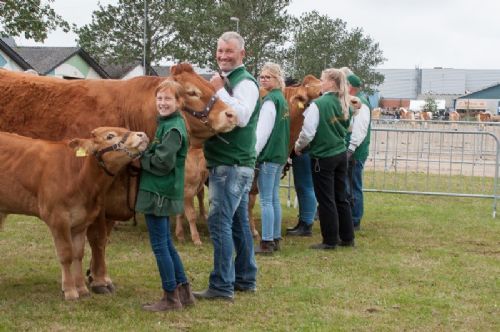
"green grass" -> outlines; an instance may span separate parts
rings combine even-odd
[[[24,216],[9,216],[0,235],[0,331],[156,331],[264,331],[456,331],[492,331],[500,329],[500,221],[491,218],[491,200],[366,193],[366,212],[361,231],[356,234],[356,247],[324,252],[307,249],[309,245],[320,241],[319,226],[315,222],[313,238],[284,238],[281,252],[271,257],[257,257],[259,269],[257,294],[237,294],[235,303],[199,301],[195,307],[176,312],[154,314],[141,311],[141,304],[160,297],[159,278],[142,217],[137,228],[128,223],[121,224],[113,234],[107,253],[108,269],[118,289],[114,295],[96,295],[74,302],[63,302],[60,292],[60,270],[48,229],[40,220]],[[204,243],[199,249],[190,243],[176,244],[195,290],[205,288],[212,265],[212,253],[206,225],[199,225]],[[297,210],[284,207],[283,228],[295,224]],[[89,252],[87,247],[86,266]]]

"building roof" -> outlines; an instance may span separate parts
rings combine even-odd
[[[105,70],[87,53],[82,48],[76,47],[48,47],[44,46],[30,47],[24,47],[16,46],[11,48],[24,59],[34,70],[43,75],[47,74],[66,61],[74,55],[78,55],[84,59],[102,78],[109,78],[109,76]]]
[[[496,83],[496,84],[491,85],[482,89],[469,93],[463,95],[457,98],[458,99],[500,99],[500,83]]]
[[[22,56],[15,51],[15,41],[11,38],[7,37],[4,37],[0,38],[0,50],[1,50],[11,58],[16,64],[20,66],[23,70],[34,69]]]

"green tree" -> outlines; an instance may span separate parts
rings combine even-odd
[[[374,67],[382,63],[385,59],[378,43],[374,42],[372,38],[365,35],[362,29],[358,28],[348,31],[346,22],[340,19],[333,19],[325,15],[320,15],[316,10],[304,14],[297,20],[292,31],[292,45],[286,50],[285,62],[286,66],[293,75],[300,78],[308,74],[313,74],[319,77],[323,69],[333,67],[338,68],[346,66],[350,68],[363,80],[365,89],[370,90],[371,86],[379,85],[383,80],[383,75],[374,71]]]
[[[23,36],[28,39],[33,39],[38,42],[44,41],[47,37],[47,33],[61,27],[66,32],[70,31],[70,27],[69,23],[62,19],[60,15],[56,14],[49,4],[55,0],[47,0],[47,4],[42,5],[40,0],[2,0],[5,4],[2,10],[0,7],[0,24],[1,30],[0,34],[3,36]]]
[[[145,58],[146,70],[149,70],[151,64],[170,57],[175,54],[176,43],[174,43],[177,32],[174,22],[174,17],[182,5],[182,1],[174,0],[148,0],[146,9],[144,0],[119,0],[117,5],[109,5],[105,7],[99,4],[99,9],[93,12],[91,23],[76,30],[79,45],[99,60],[105,63],[121,64],[128,63]],[[144,14],[147,9],[147,15]]]
[[[429,97],[427,98],[426,98],[424,106],[422,107],[422,111],[435,113],[436,111],[437,113],[437,104],[434,98],[430,97]]]
[[[277,61],[281,58],[279,54],[280,47],[285,43],[287,36],[287,30],[292,22],[292,17],[286,12],[291,0],[221,0],[217,1],[199,0],[186,0],[182,11],[175,16],[176,24],[179,33],[176,38],[178,45],[176,56],[179,59],[185,59],[196,63],[201,66],[207,66],[213,69],[217,68],[214,54],[218,37],[224,32],[238,29],[245,41],[246,56],[245,63],[248,70],[254,74],[256,74],[264,62],[272,60]]]

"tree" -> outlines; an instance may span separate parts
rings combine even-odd
[[[185,7],[176,17],[176,24],[179,33],[176,38],[179,46],[176,57],[180,59],[186,59],[196,63],[201,66],[207,66],[213,69],[217,68],[214,54],[218,37],[225,31],[236,30],[235,23],[229,18],[234,17],[238,19],[239,31],[245,41],[246,57],[245,62],[247,69],[255,75],[264,62],[272,60],[276,61],[280,59],[279,52],[280,47],[285,43],[287,36],[286,32],[292,22],[292,18],[285,9],[290,5],[290,0],[221,0],[217,1],[209,0],[189,0],[184,3]]]
[[[156,63],[176,53],[174,39],[178,32],[173,22],[176,13],[182,5],[182,1],[170,0],[148,0],[146,9],[144,0],[120,0],[116,6],[110,5],[106,7],[99,4],[99,9],[93,12],[91,23],[76,30],[79,45],[99,60],[106,63],[120,64],[129,63],[145,57],[146,69],[148,71],[152,63]],[[147,15],[144,14],[147,8]]]
[[[379,85],[383,80],[383,76],[372,69],[385,60],[378,44],[373,41],[369,36],[365,36],[362,29],[358,28],[348,31],[346,22],[340,19],[332,19],[326,15],[321,15],[316,11],[303,14],[294,24],[292,42],[286,53],[285,60],[286,67],[298,77],[302,77],[308,74],[320,75],[323,69],[333,67],[338,68],[347,66],[363,80],[365,90],[371,90],[370,86]]]
[[[436,111],[437,113],[437,104],[434,98],[430,97],[429,97],[427,98],[426,98],[424,106],[422,107],[422,111],[435,113]]]
[[[0,24],[3,28],[1,34],[4,36],[18,36],[23,35],[28,39],[33,39],[38,42],[44,41],[47,37],[47,33],[61,27],[66,32],[70,31],[70,24],[61,18],[49,5],[55,0],[47,0],[48,4],[41,5],[41,0],[2,0],[5,4],[2,10],[0,7]]]

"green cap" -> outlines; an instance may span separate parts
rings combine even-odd
[[[362,83],[360,78],[354,74],[352,74],[348,76],[347,79],[351,86],[357,88],[361,87],[361,83]]]

